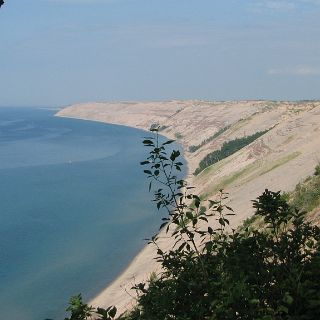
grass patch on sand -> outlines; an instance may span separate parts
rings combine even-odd
[[[297,151],[280,158],[266,166],[260,171],[259,176],[261,176],[283,165],[301,155],[301,152]]]
[[[224,189],[227,187],[231,186],[234,182],[239,182],[239,180],[254,172],[254,171],[258,169],[259,165],[258,161],[255,162],[248,165],[244,168],[235,172],[232,174],[227,176],[221,180],[215,185],[209,189],[204,192],[201,196],[202,199],[205,199],[216,194],[219,190]]]
[[[273,170],[283,165],[292,160],[301,154],[301,153],[297,151],[274,161],[267,165],[262,168],[262,161],[258,160],[235,172],[229,175],[222,179],[216,184],[207,190],[201,195],[201,199],[205,199],[214,195],[220,190],[232,186],[236,182],[239,184],[243,184],[248,182]],[[208,168],[198,177],[203,179],[210,174],[212,174],[221,168],[225,163],[220,165],[220,167],[218,163]]]
[[[207,177],[212,175],[216,173],[226,165],[231,162],[231,160],[230,158],[226,158],[206,168],[197,176],[195,176],[196,181],[200,181]]]
[[[302,211],[309,212],[316,208],[320,206],[320,175],[316,173],[320,170],[320,169],[316,167],[315,175],[309,177],[302,182],[297,184],[294,191],[290,193],[285,193],[284,195],[292,207],[295,207]]]

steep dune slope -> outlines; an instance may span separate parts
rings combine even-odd
[[[264,101],[241,101],[219,102],[193,101],[172,101],[168,102],[106,103],[92,103],[76,105],[65,108],[59,112],[58,116],[86,119],[130,126],[147,130],[153,124],[159,125],[161,129],[161,134],[178,140],[183,145],[189,168],[188,181],[204,199],[213,197],[221,187],[230,193],[230,204],[235,210],[237,214],[232,221],[232,226],[236,226],[244,219],[252,214],[251,201],[266,188],[273,190],[292,190],[297,183],[313,172],[315,166],[320,160],[320,101],[286,102]],[[157,267],[152,259],[154,252],[152,247],[146,247],[136,258],[126,271],[114,283],[95,299],[94,303],[102,305],[117,304],[122,311],[132,300],[124,291],[123,287],[130,288],[133,277],[138,282],[146,278],[149,273]],[[208,167],[196,176],[192,175],[201,160],[209,153],[220,148],[224,142],[251,135],[263,130],[269,130],[265,134],[234,154]],[[170,241],[166,237],[162,241],[162,247],[170,247]],[[198,145],[202,146],[194,152],[189,152],[189,147]]]

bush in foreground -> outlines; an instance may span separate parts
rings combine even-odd
[[[176,149],[167,155],[166,146],[173,141],[160,143],[156,131],[155,136],[145,139],[143,144],[151,149],[148,159],[141,164],[147,167],[144,171],[150,180],[150,190],[155,181],[154,200],[158,208],[165,208],[168,212],[169,217],[165,217],[163,227],[175,238],[175,245],[168,251],[164,252],[157,245],[158,235],[149,241],[157,247],[158,261],[162,264],[163,272],[144,283],[136,284],[133,288],[138,293],[136,308],[117,318],[124,320],[200,320],[255,319],[260,320],[283,319],[320,319],[320,231],[317,226],[313,226],[305,220],[305,214],[289,206],[280,193],[267,190],[253,202],[256,216],[264,220],[265,228],[257,230],[250,227],[233,230],[229,228],[229,216],[234,214],[231,208],[225,205],[227,194],[221,191],[217,200],[209,200],[207,207],[185,182],[177,177],[176,172],[180,171],[182,164],[179,160],[180,153]],[[96,310],[82,303],[78,295],[76,308],[69,307],[72,316],[65,320],[80,320],[89,319],[95,312],[98,319],[110,320],[115,318],[116,309],[112,307],[106,310],[100,309]]]

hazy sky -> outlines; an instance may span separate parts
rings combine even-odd
[[[8,0],[0,10],[0,105],[34,105],[61,106],[77,102],[127,100],[160,100],[193,98],[211,100],[252,99],[320,99],[320,0],[139,0]]]

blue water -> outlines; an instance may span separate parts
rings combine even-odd
[[[143,239],[154,234],[159,226],[160,217],[150,200],[151,196],[148,192],[148,183],[138,162],[144,160],[147,152],[141,143],[144,132],[129,128],[86,121],[54,117],[55,110],[29,108],[0,108],[0,319],[42,320],[46,318],[62,319],[69,297],[81,292],[86,300],[99,292],[119,274],[145,243]]]

